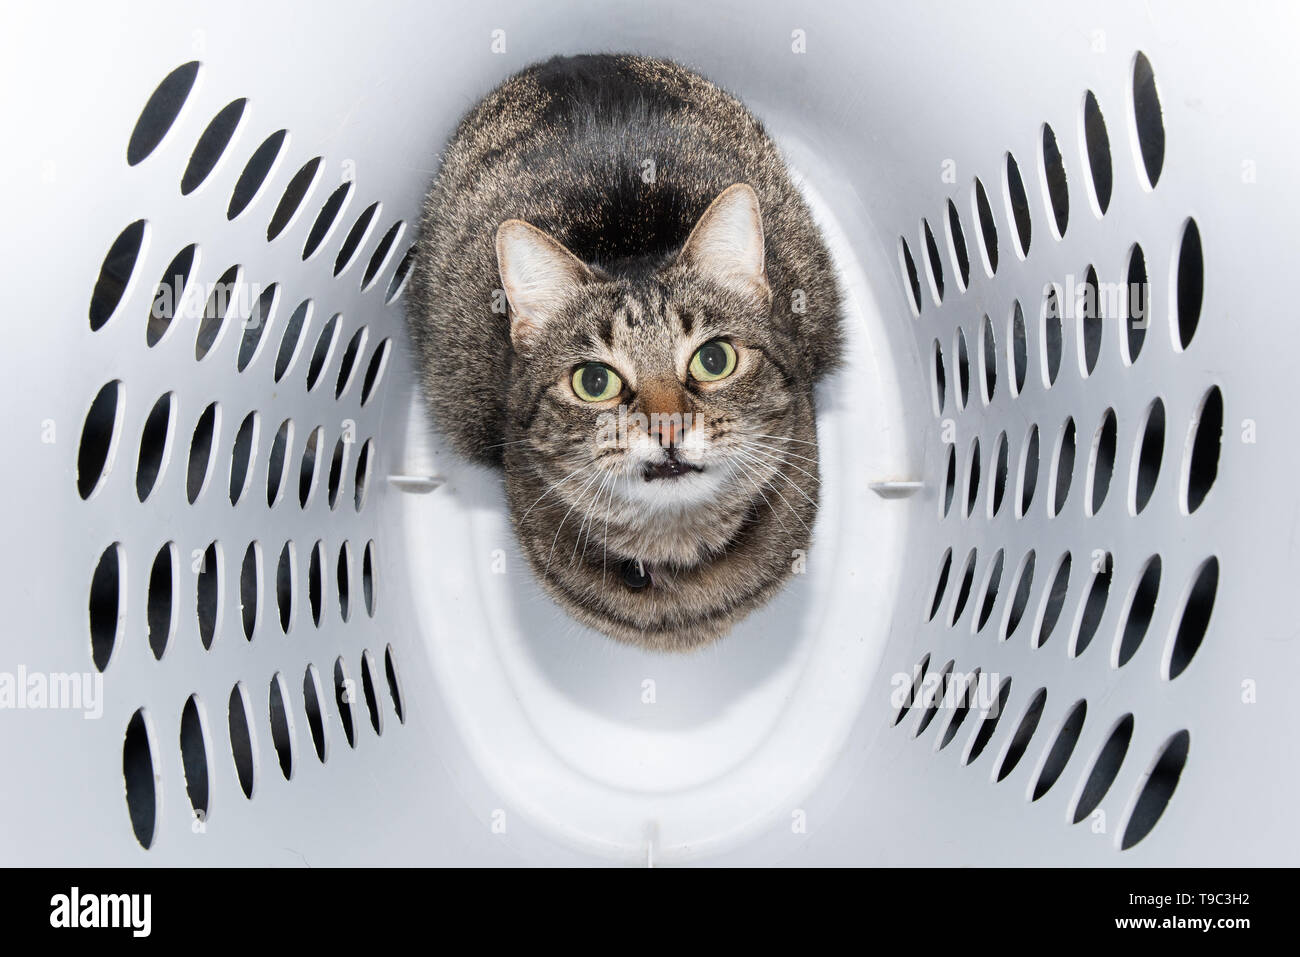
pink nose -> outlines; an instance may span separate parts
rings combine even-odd
[[[658,419],[655,425],[655,433],[661,446],[673,446],[677,444],[681,434],[681,424],[674,419],[665,416]]]

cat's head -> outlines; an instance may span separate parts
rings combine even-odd
[[[772,321],[772,293],[766,276],[763,226],[757,195],[747,184],[737,184],[722,192],[699,219],[679,252],[659,268],[635,278],[613,275],[582,261],[548,234],[518,219],[502,223],[495,238],[499,269],[508,304],[515,357],[511,401],[512,443],[507,457],[556,487],[555,498],[579,509],[639,508],[649,517],[714,505],[736,509],[764,494],[807,494],[775,483],[779,466],[815,461],[815,440],[794,340]]]

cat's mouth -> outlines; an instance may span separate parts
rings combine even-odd
[[[645,465],[642,472],[644,481],[648,482],[656,480],[669,479],[675,479],[687,474],[703,472],[703,467],[685,461],[679,458],[674,450],[669,450],[664,461]]]

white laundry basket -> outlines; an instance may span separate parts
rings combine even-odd
[[[1297,725],[1289,682],[1297,667],[1295,362],[1300,335],[1284,294],[1296,253],[1293,7],[1102,3],[1047,11],[1039,4],[275,4],[239,2],[10,9],[2,42],[5,467],[1,470],[3,639],[0,643],[0,859],[7,863],[164,864],[511,863],[1296,864]],[[402,291],[419,203],[457,118],[504,76],[550,54],[608,50],[656,53],[691,64],[748,102],[784,149],[826,231],[848,292],[849,366],[819,393],[825,500],[805,570],[780,597],[716,646],[683,658],[642,653],[581,629],[543,597],[509,535],[499,477],[452,458],[427,428],[404,335]],[[991,694],[967,709],[935,679],[979,673]],[[241,293],[209,307],[220,282]]]

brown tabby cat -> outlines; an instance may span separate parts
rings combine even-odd
[[[812,384],[841,358],[840,299],[829,254],[779,154],[758,121],[734,98],[679,64],[629,54],[555,58],[521,71],[492,92],[459,124],[425,205],[411,279],[408,321],[422,383],[437,424],[456,450],[478,462],[503,466],[512,524],[530,564],[550,595],[576,618],[614,638],[658,649],[684,650],[716,639],[780,588],[809,544],[818,502],[818,461]]]

